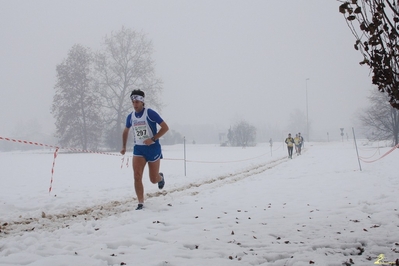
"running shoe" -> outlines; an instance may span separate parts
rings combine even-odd
[[[162,179],[159,183],[158,181],[158,187],[159,189],[163,189],[163,188],[165,184],[164,176],[163,173],[159,173],[160,176],[161,174]]]

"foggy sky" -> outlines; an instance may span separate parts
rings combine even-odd
[[[43,1],[0,0],[0,135],[11,137],[15,130],[26,130],[37,125],[50,136],[55,131],[54,120],[50,112],[56,79],[56,66],[63,61],[74,44],[80,44],[98,50],[104,37],[114,31],[118,31],[124,26],[145,33],[153,45],[156,76],[163,80],[163,102],[166,106],[160,113],[169,125],[216,125],[223,128],[243,119],[257,126],[268,124],[289,131],[289,115],[296,110],[306,113],[306,84],[308,92],[308,111],[314,137],[340,133],[339,128],[344,127],[349,133],[351,126],[356,126],[353,121],[354,114],[367,104],[367,97],[372,87],[368,67],[359,65],[361,54],[353,49],[354,39],[338,9],[340,3],[334,0],[241,1],[235,0],[200,0],[97,1],[92,0],[76,1]]]

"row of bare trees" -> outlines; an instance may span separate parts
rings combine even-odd
[[[162,81],[155,76],[154,63],[152,57],[153,49],[152,42],[148,40],[145,34],[123,27],[122,29],[105,37],[100,51],[94,52],[89,48],[76,44],[70,50],[66,59],[56,67],[57,79],[52,108],[52,113],[56,120],[56,134],[60,144],[66,146],[79,147],[83,149],[96,149],[100,147],[105,147],[115,151],[120,148],[121,134],[126,118],[132,107],[129,97],[131,90],[140,89],[146,92],[146,105],[160,110],[162,106],[159,96],[162,90]]]

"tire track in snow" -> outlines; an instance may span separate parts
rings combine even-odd
[[[47,214],[43,212],[40,217],[21,217],[21,219],[0,223],[0,238],[4,238],[17,235],[21,235],[27,232],[33,232],[45,230],[49,232],[63,228],[67,228],[71,225],[77,222],[84,221],[96,220],[120,214],[134,210],[136,199],[137,198],[133,197],[128,199],[120,201],[112,201],[99,204],[78,209],[69,210],[65,213],[53,214]],[[228,174],[195,183],[191,183],[169,190],[160,191],[146,194],[146,198],[151,198],[169,195],[188,194],[196,194],[201,193],[196,188],[210,189],[233,183],[264,172],[275,167],[280,164],[288,160],[285,156],[275,160],[244,169],[235,173]]]

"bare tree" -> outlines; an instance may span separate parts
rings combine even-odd
[[[399,111],[387,103],[388,96],[381,93],[377,91],[373,91],[369,97],[370,102],[370,106],[365,109],[363,113],[360,114],[359,118],[363,125],[366,129],[366,134],[367,138],[373,141],[380,140],[391,140],[394,145],[398,144],[399,130]]]
[[[162,89],[162,81],[155,76],[154,66],[154,62],[151,57],[153,52],[153,47],[151,41],[147,40],[145,34],[123,27],[119,32],[112,32],[110,36],[105,37],[103,52],[97,54],[96,59],[97,80],[105,111],[104,119],[107,126],[106,141],[107,145],[114,149],[120,148],[120,140],[126,116],[130,112],[132,105],[129,96],[132,90],[137,89],[143,90],[146,94],[146,105],[149,105],[160,110],[162,105],[158,97]]]
[[[79,45],[74,45],[69,52],[66,60],[56,67],[57,75],[57,82],[55,86],[56,91],[53,100],[52,113],[56,120],[56,135],[59,139],[60,145],[69,145],[73,147],[80,147],[85,150],[89,148],[97,148],[101,135],[101,120],[99,99],[96,94],[91,74],[93,70],[92,68],[93,58],[89,49]]]
[[[384,92],[389,96],[388,101],[394,108],[399,109],[399,52],[399,36],[398,32],[399,26],[399,1],[393,0],[350,0],[350,1],[336,0],[342,3],[339,8],[356,40],[354,46],[356,50],[360,51],[364,58],[360,63],[362,65],[368,65],[373,73],[372,78],[372,83],[375,84],[380,92]]]
[[[256,128],[245,121],[241,121],[234,125],[232,129],[231,127],[228,131],[227,137],[229,141],[232,146],[255,146],[256,144]]]

